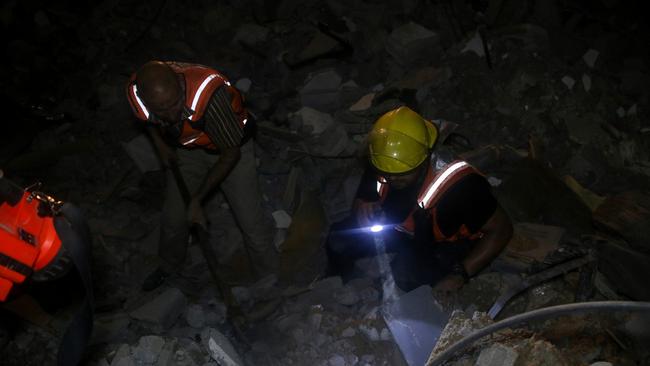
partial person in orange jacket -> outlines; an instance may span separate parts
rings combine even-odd
[[[57,366],[77,365],[83,357],[86,343],[90,338],[93,326],[93,298],[91,268],[91,255],[90,234],[82,211],[72,204],[59,201],[39,191],[39,183],[23,189],[6,179],[0,169],[0,304],[16,300],[26,289],[41,304],[56,304],[63,306],[66,301],[76,300],[76,296],[84,293],[83,299],[75,314],[61,338],[57,358]],[[13,304],[12,309],[27,318],[34,313],[30,311],[22,312],[22,308]],[[82,292],[78,285],[84,287]]]
[[[157,287],[171,274],[179,269],[185,258],[190,224],[196,223],[206,226],[207,221],[202,207],[214,209],[216,188],[222,190],[244,235],[244,243],[256,274],[260,277],[277,271],[278,257],[273,246],[273,227],[271,218],[263,209],[256,168],[253,143],[251,139],[252,121],[243,104],[242,96],[223,74],[207,66],[172,62],[151,61],[142,66],[131,78],[127,86],[127,97],[136,117],[145,123],[163,163],[168,167],[172,161],[176,162],[193,197],[187,208],[171,173],[167,172],[166,194],[161,221],[161,235],[159,251],[163,264],[147,277],[143,284],[143,290],[151,290]]]
[[[457,290],[472,276],[479,272],[497,256],[509,241],[512,234],[512,226],[508,217],[491,193],[490,185],[481,173],[465,161],[443,161],[433,153],[438,134],[437,126],[407,107],[400,107],[385,114],[376,121],[369,135],[368,150],[370,167],[365,172],[353,205],[353,216],[333,226],[327,245],[330,271],[348,277],[354,274],[354,259],[376,254],[374,244],[369,240],[371,227],[376,224],[382,224],[391,229],[383,232],[388,251],[397,253],[391,265],[396,284],[403,290],[408,291],[422,284],[434,284],[436,290],[446,292]]]

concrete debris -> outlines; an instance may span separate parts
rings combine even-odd
[[[124,338],[128,327],[131,321],[128,315],[123,313],[117,312],[119,313],[112,314],[95,319],[92,337],[91,344],[96,344],[108,342]]]
[[[132,351],[134,359],[141,363],[148,364],[152,364],[157,362],[160,354],[165,344],[165,340],[161,337],[151,335],[153,336],[147,336],[141,337],[136,347]]]
[[[305,84],[299,91],[301,104],[306,107],[310,107],[325,112],[336,109],[340,105],[339,94],[339,90],[342,80],[341,76],[334,69],[325,69],[310,75]]]
[[[364,111],[368,109],[372,106],[372,102],[375,96],[375,93],[369,93],[360,98],[356,103],[351,106],[350,106],[349,110],[353,112],[362,111]]]
[[[387,39],[386,44],[386,50],[401,66],[407,66],[430,61],[438,57],[441,52],[439,42],[440,38],[438,34],[414,22],[409,22],[393,30]]]
[[[129,313],[132,318],[160,325],[168,329],[176,320],[184,310],[187,302],[185,295],[181,291],[176,288],[169,288],[145,304]]]
[[[112,359],[111,366],[135,366],[135,362],[131,356],[131,347],[127,344],[122,344],[117,350],[115,354]]]
[[[598,361],[593,363],[589,366],[613,366],[613,364],[609,362],[603,361]]]
[[[335,123],[331,115],[317,110],[310,107],[304,107],[290,115],[289,119],[291,120],[293,125],[314,135],[319,135]]]
[[[502,182],[502,180],[495,177],[490,176],[488,179],[489,184],[493,187],[498,187]]]
[[[306,47],[302,49],[295,60],[290,60],[295,63],[309,60],[314,59],[318,57],[326,55],[330,53],[339,49],[340,45],[339,41],[338,41],[327,35],[321,32],[317,32]]]
[[[334,293],[333,295],[336,300],[339,304],[349,306],[354,305],[360,301],[360,298],[356,290],[348,286],[344,286]]]
[[[648,36],[639,30],[645,27],[620,0],[602,0],[605,10],[573,1],[468,1],[398,2],[329,0],[325,1],[239,1],[154,4],[129,0],[107,2],[78,9],[30,0],[2,6],[8,57],[1,77],[7,93],[6,108],[18,117],[15,129],[0,135],[0,163],[25,186],[42,179],[45,192],[55,192],[84,209],[93,235],[93,262],[98,314],[87,357],[89,365],[291,365],[406,365],[403,336],[396,329],[400,320],[405,335],[432,309],[453,315],[436,344],[436,352],[490,322],[481,314],[524,273],[532,273],[556,259],[597,247],[599,264],[590,300],[648,299],[648,206],[642,193],[650,184],[650,157],[647,150],[650,65],[643,52]],[[355,261],[355,279],[323,278],[327,259],[321,245],[329,225],[349,216],[364,167],[360,157],[374,120],[389,110],[406,104],[440,126],[436,152],[469,161],[484,173],[515,226],[515,235],[505,252],[452,296],[436,298],[409,302],[409,294],[396,294],[406,305],[397,309],[384,302],[378,263],[390,263],[394,254]],[[276,231],[271,240],[282,257],[281,280],[273,276],[254,283],[244,239],[226,201],[220,199],[208,219],[223,273],[244,313],[268,309],[265,319],[248,323],[244,330],[252,348],[235,338],[227,308],[215,290],[199,245],[190,244],[182,268],[157,292],[142,294],[142,279],[157,265],[164,176],[158,155],[126,104],[123,85],[145,56],[212,66],[224,73],[245,96],[247,108],[257,116],[256,154],[264,207],[273,213]],[[575,334],[585,330],[516,329],[479,342],[449,365],[461,366],[529,363],[538,365],[589,364],[640,364],[614,340],[620,324],[632,336],[632,325],[643,326],[637,319],[594,330],[581,347]],[[12,339],[0,325],[0,359],[9,366],[52,365],[59,341],[38,327],[21,327]],[[510,316],[531,309],[573,301],[581,276],[574,272],[529,289],[508,302],[500,316]],[[311,199],[317,203],[305,210],[322,218],[317,225],[300,220],[296,209]],[[487,26],[492,70],[485,63],[486,51],[477,27]],[[593,233],[609,239],[588,241]],[[57,311],[56,335],[62,327]],[[422,311],[408,318],[407,309]]]
[[[498,344],[492,346],[481,351],[475,366],[514,366],[516,362],[518,357],[518,353],[514,349]]]
[[[206,316],[204,311],[202,305],[196,304],[188,306],[186,313],[186,321],[191,327],[199,329],[203,327],[206,323]]]
[[[571,91],[575,83],[575,80],[569,76],[564,76],[561,80],[566,86]]]
[[[379,331],[374,327],[368,326],[363,324],[359,326],[359,328],[360,332],[365,335],[368,340],[374,342],[379,341],[381,340]]]
[[[471,318],[467,317],[464,311],[460,310],[454,310],[451,315],[436,344],[432,351],[429,359],[433,359],[445,350],[463,338],[476,331],[492,323],[492,319],[485,313],[475,312]]]
[[[346,366],[346,362],[345,358],[339,355],[335,355],[331,357],[330,357],[328,361],[328,365],[331,366]]]
[[[590,68],[594,68],[596,62],[599,55],[598,51],[593,49],[589,49],[582,57],[584,61]]]
[[[208,350],[210,357],[220,365],[225,366],[243,366],[244,364],[230,341],[219,331],[213,328],[206,328],[201,334],[203,346]]]
[[[275,224],[276,228],[283,229],[288,229],[291,224],[292,219],[290,215],[284,210],[277,210],[272,213],[272,215],[275,221]]]
[[[516,223],[514,226],[514,232],[511,240],[506,249],[506,254],[513,257],[529,262],[533,261],[542,262],[549,253],[557,249],[560,241],[565,232],[565,228],[554,226],[542,225],[531,223]]]
[[[461,51],[461,53],[469,52],[473,52],[480,57],[485,57],[485,51],[483,45],[482,39],[479,33],[480,32],[475,32],[474,36],[467,42],[465,46]]]
[[[347,338],[352,337],[356,335],[356,332],[354,328],[349,327],[345,329],[344,329],[341,334],[342,337]]]
[[[252,84],[251,80],[247,78],[241,78],[235,83],[235,87],[240,91],[244,93],[248,93]]]

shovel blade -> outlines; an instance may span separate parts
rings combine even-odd
[[[401,296],[398,300],[384,305],[383,310],[384,319],[390,330],[408,366],[421,366],[426,364],[431,352],[447,322],[449,317],[435,300],[432,295],[432,288],[427,285],[423,285]]]

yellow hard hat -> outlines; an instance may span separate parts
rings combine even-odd
[[[383,115],[376,121],[369,135],[369,159],[373,166],[380,171],[389,174],[399,174],[408,172],[416,168],[427,158],[437,139],[438,133],[436,126],[406,106],[402,106]]]

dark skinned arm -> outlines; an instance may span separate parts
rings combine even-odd
[[[198,224],[206,228],[207,224],[201,208],[201,203],[210,192],[221,184],[239,160],[241,156],[240,146],[236,146],[229,148],[225,148],[221,150],[220,155],[216,163],[210,169],[203,182],[192,198],[188,208],[188,221],[193,224]]]
[[[513,232],[513,228],[510,219],[501,207],[498,204],[495,212],[481,229],[483,236],[474,247],[462,262],[462,264],[469,275],[473,276],[487,265],[504,249],[510,240]]]
[[[194,195],[193,198],[201,201],[227,177],[230,172],[240,159],[241,155],[240,146],[236,146],[230,148],[222,149],[219,157],[216,163],[211,167],[202,184]]]
[[[498,204],[496,210],[481,229],[483,236],[461,263],[465,269],[469,276],[473,276],[487,265],[503,250],[510,240],[513,230],[511,222],[504,210]],[[452,292],[462,287],[464,283],[464,278],[460,275],[454,274],[450,274],[437,283],[434,290],[439,293],[447,293]]]

